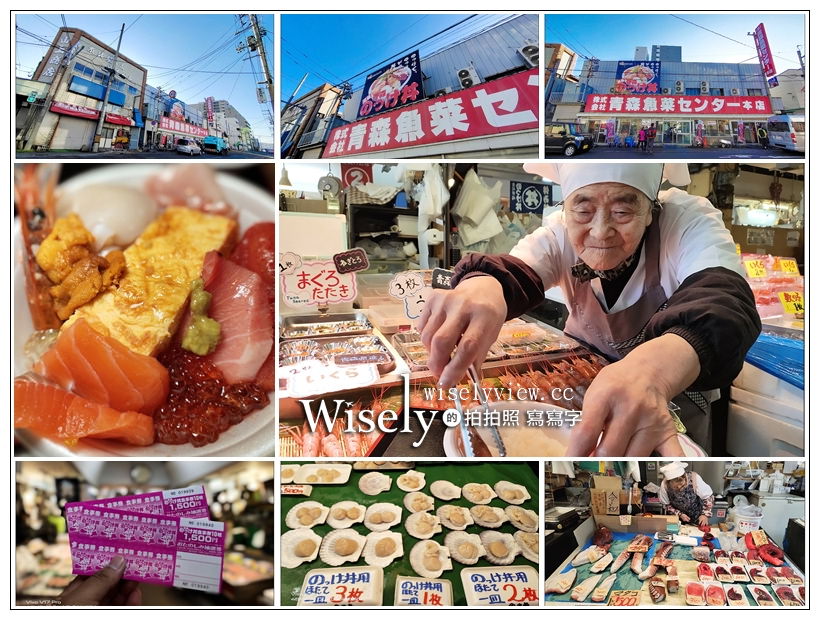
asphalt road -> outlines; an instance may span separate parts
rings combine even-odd
[[[654,153],[644,152],[635,148],[612,148],[605,146],[597,146],[590,151],[574,157],[574,161],[581,161],[585,159],[604,159],[657,160],[680,159],[692,160],[713,159],[804,159],[806,154],[774,148],[765,149],[756,145],[738,147],[718,148],[674,147],[656,147]],[[568,159],[562,155],[550,153],[546,159]]]
[[[129,151],[111,151],[95,153],[91,153],[76,151],[53,151],[41,152],[19,151],[15,154],[17,159],[98,159],[107,160],[130,159],[181,159],[187,161],[219,161],[245,159],[273,159],[273,154],[242,151],[231,151],[227,156],[209,155],[191,156],[171,151],[155,151],[151,152]]]

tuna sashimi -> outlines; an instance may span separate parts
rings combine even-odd
[[[706,597],[707,605],[712,606],[722,606],[726,605],[726,596],[723,587],[719,585],[711,584],[706,587]]]
[[[119,411],[134,411],[151,415],[167,398],[169,390],[169,375],[167,369],[154,358],[133,352],[118,341],[96,331],[83,319],[79,319],[61,333],[55,344],[34,366],[35,371],[61,387],[93,402],[108,406]]]
[[[272,348],[270,353],[260,369],[254,382],[261,387],[269,392],[273,391],[275,386],[274,348]]]
[[[705,589],[701,583],[692,581],[687,584],[685,590],[685,598],[687,605],[691,605],[698,606],[706,604],[706,600]]]
[[[275,227],[273,222],[260,222],[250,227],[245,233],[231,255],[230,260],[258,274],[267,285],[270,304],[274,303],[275,292],[274,287],[276,273],[275,262]]]
[[[26,374],[14,380],[14,428],[28,429],[39,435],[62,441],[72,447],[82,438],[115,439],[134,445],[147,446],[154,442],[153,417],[136,412],[120,412],[104,405],[94,403],[51,384],[42,381],[36,375]]]
[[[221,324],[221,334],[217,349],[206,358],[217,366],[229,383],[250,382],[254,380],[273,348],[273,308],[269,302],[264,284],[259,275],[222,257],[213,250],[206,255],[203,270],[204,288],[214,296],[208,314]]]

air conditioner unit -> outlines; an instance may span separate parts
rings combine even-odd
[[[731,95],[735,96],[739,96],[740,94],[740,89],[736,88],[732,88],[731,91]]]
[[[457,76],[462,88],[469,88],[482,82],[474,67],[471,66],[466,68],[458,69]]]
[[[435,92],[433,96],[434,98],[443,96],[452,93],[452,88],[450,87],[446,87],[435,91]]]
[[[685,89],[683,80],[677,80],[675,83],[675,93],[683,93]]]
[[[700,90],[701,94],[707,94],[710,92],[709,83],[708,81],[702,81],[700,84]]]
[[[518,48],[517,52],[524,60],[529,67],[537,67],[539,64],[539,47],[536,45],[527,45],[521,48]]]

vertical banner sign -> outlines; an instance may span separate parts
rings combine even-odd
[[[397,107],[416,102],[424,99],[423,84],[421,73],[419,50],[415,51],[382,67],[367,76],[362,93],[357,119],[362,119],[381,112],[391,110]]]
[[[206,110],[207,120],[209,125],[213,123],[214,107],[213,108],[214,101],[214,97],[207,97],[205,100],[206,106]]]
[[[542,214],[545,206],[548,205],[551,199],[551,185],[516,181],[510,181],[510,210],[515,213]]]
[[[773,57],[770,48],[765,29],[764,24],[760,23],[755,29],[754,34],[754,38],[759,60],[765,76],[769,78],[773,77],[776,73]]]
[[[353,164],[342,163],[341,167],[342,187],[344,188],[367,184],[373,182],[372,164],[359,163]]]
[[[618,61],[616,72],[615,93],[650,94],[657,94],[660,90],[661,61]]]

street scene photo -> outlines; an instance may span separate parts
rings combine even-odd
[[[98,159],[167,158],[248,158],[273,157],[273,15],[251,14],[121,14],[16,14],[15,19],[15,146],[17,158],[94,158]]]
[[[590,153],[593,158],[643,159],[662,158],[802,158],[805,148],[805,101],[804,14],[667,15],[655,14],[546,14],[544,157],[569,157]]]
[[[538,152],[539,17],[535,14],[509,15],[384,14],[380,15],[282,15],[282,47],[281,158],[294,159],[353,157],[429,158],[537,158]],[[322,42],[315,32],[355,32],[341,47],[332,37]]]

